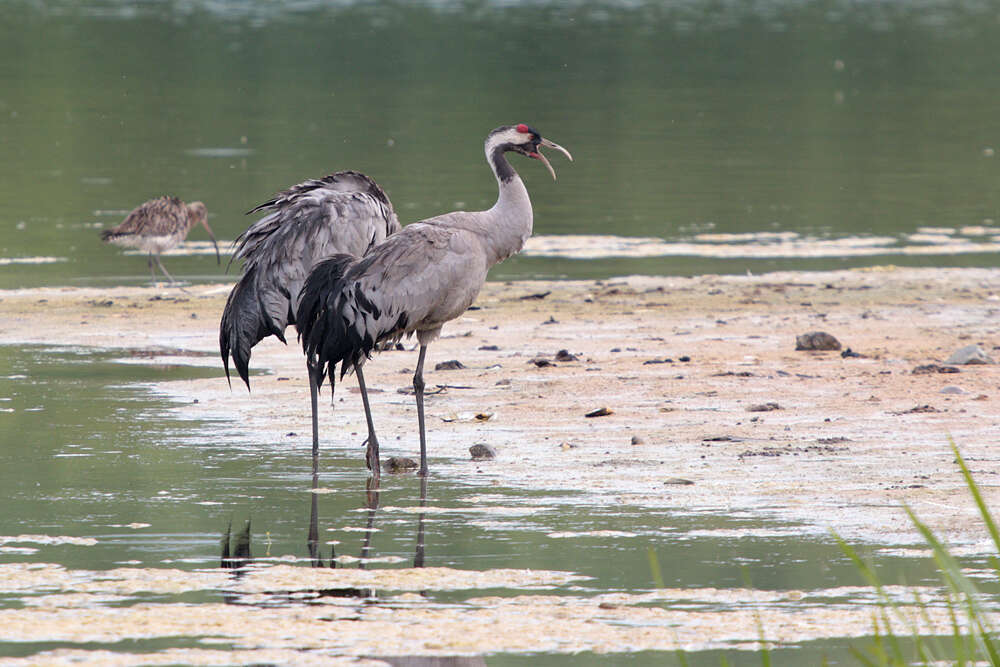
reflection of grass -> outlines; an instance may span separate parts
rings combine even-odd
[[[876,589],[881,601],[881,611],[874,616],[874,640],[864,651],[854,648],[852,652],[861,664],[875,666],[911,665],[915,659],[924,665],[944,660],[957,665],[965,665],[985,660],[993,666],[1000,665],[1000,648],[994,635],[987,615],[980,602],[982,596],[974,584],[962,571],[961,566],[925,523],[907,506],[905,510],[916,528],[930,548],[941,575],[949,591],[948,606],[951,628],[951,650],[940,647],[939,642],[921,636],[918,623],[923,620],[926,626],[932,626],[926,606],[916,599],[916,607],[923,612],[919,620],[904,613],[886,592],[872,567],[860,558],[856,551],[835,535],[841,547],[869,583]],[[996,549],[1000,554],[1000,532],[955,443],[951,440],[951,446],[961,471],[990,534]],[[893,631],[893,625],[909,628],[914,655],[908,658],[900,640]],[[993,557],[993,570],[1000,574],[1000,561]]]

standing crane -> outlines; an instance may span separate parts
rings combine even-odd
[[[220,323],[220,351],[228,381],[230,377],[229,360],[231,356],[236,370],[249,389],[249,362],[252,347],[271,334],[285,343],[284,329],[295,322],[300,290],[308,274],[318,262],[338,253],[360,256],[401,228],[387,195],[374,180],[357,171],[342,171],[295,185],[248,212],[269,211],[235,240],[233,259],[244,259],[243,275],[229,295]],[[323,377],[317,375],[319,367],[307,356],[312,412],[314,466],[318,451],[317,392]]]
[[[205,205],[199,201],[186,204],[177,197],[163,196],[143,203],[130,212],[122,223],[101,233],[101,241],[113,243],[123,247],[134,247],[148,253],[148,263],[151,274],[155,282],[154,261],[172,285],[176,282],[163,265],[160,259],[160,253],[173,248],[180,244],[194,225],[201,224],[207,231],[215,248],[218,263],[221,263],[217,242],[213,233],[207,222],[207,211]]]
[[[325,372],[332,382],[337,362],[341,364],[341,377],[353,369],[357,377],[366,413],[368,432],[366,462],[373,475],[379,476],[379,453],[362,370],[363,361],[381,344],[415,333],[420,347],[413,383],[417,409],[420,446],[420,476],[427,476],[423,367],[428,344],[438,337],[444,323],[462,315],[478,295],[490,268],[520,250],[532,231],[533,213],[526,187],[505,156],[510,151],[542,161],[555,180],[555,172],[539,147],[556,149],[572,160],[570,153],[525,124],[495,128],[485,139],[485,155],[500,187],[497,202],[489,210],[477,212],[455,211],[409,225],[361,258],[340,254],[319,263],[308,277],[302,290],[296,321],[306,356],[319,366],[320,383]]]

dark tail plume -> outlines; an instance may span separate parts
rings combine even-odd
[[[241,278],[230,294],[221,319],[219,339],[220,351],[227,377],[231,384],[229,368],[229,357],[232,356],[235,368],[249,390],[248,366],[252,347],[266,336],[273,334],[284,342],[283,332],[277,330],[261,303],[258,292],[255,268],[250,268]]]
[[[323,383],[322,377],[333,372],[337,362],[344,360],[343,370],[348,370],[359,355],[352,355],[353,341],[358,336],[347,325],[337,306],[345,284],[345,274],[358,258],[348,254],[338,254],[317,264],[310,273],[303,286],[295,319],[303,349],[308,359],[315,361],[320,372],[319,384]]]

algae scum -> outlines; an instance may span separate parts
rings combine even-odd
[[[38,346],[0,348],[7,374],[0,381],[5,510],[0,520],[0,655],[27,661],[91,661],[95,664],[272,662],[284,664],[328,664],[333,659],[403,656],[481,656],[489,664],[518,663],[527,654],[544,654],[548,663],[600,662],[608,652],[631,664],[663,664],[682,648],[691,664],[718,664],[720,650],[733,663],[756,664],[760,622],[780,657],[801,663],[845,655],[848,642],[828,640],[869,635],[875,597],[830,540],[756,517],[599,503],[584,491],[542,492],[504,487],[481,477],[482,468],[502,462],[470,462],[461,477],[433,473],[424,489],[413,475],[384,475],[377,508],[366,507],[362,456],[334,451],[324,456],[314,490],[306,435],[289,431],[279,443],[246,445],[232,423],[183,420],[160,390],[174,380],[219,377],[212,358],[177,350],[103,350]],[[885,580],[917,587],[893,592],[906,604],[916,589],[924,601],[941,598],[934,570],[923,561],[885,555],[877,562]],[[252,563],[236,572],[220,567],[220,538],[231,523],[237,533],[250,520]],[[312,500],[316,500],[320,564],[310,560],[306,542]],[[946,612],[931,609],[923,628],[947,632]]]

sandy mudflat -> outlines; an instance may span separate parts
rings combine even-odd
[[[633,277],[607,281],[488,283],[473,310],[444,328],[445,338],[429,347],[427,387],[449,386],[427,400],[432,475],[477,475],[505,487],[585,491],[592,503],[625,503],[701,511],[734,512],[801,523],[800,532],[822,535],[832,526],[846,537],[891,545],[919,542],[900,506],[906,501],[927,523],[970,552],[990,548],[949,450],[948,435],[959,444],[990,503],[1000,508],[1000,369],[993,365],[962,366],[958,374],[913,374],[915,366],[942,362],[957,348],[975,343],[1000,359],[1000,285],[995,272],[977,269],[889,269],[686,278]],[[44,343],[206,352],[217,351],[217,325],[230,285],[189,286],[187,294],[171,288],[52,288],[0,292],[0,343]],[[248,440],[266,441],[298,423],[298,433],[308,434],[308,399],[300,350],[271,340],[256,347],[251,366],[269,373],[253,377],[253,393],[219,378],[171,383],[163,391],[184,399],[186,415],[239,420]],[[396,391],[409,385],[414,351],[383,353],[366,367],[376,415],[384,456],[417,456],[413,398]],[[323,447],[357,449],[364,418],[352,377],[340,385],[336,415],[323,411]],[[843,358],[838,352],[795,352],[796,334],[824,330],[864,357]],[[500,453],[495,462],[472,464],[467,447],[487,442]],[[466,369],[433,371],[436,362],[459,359]],[[555,361],[556,352],[566,349],[577,361]],[[604,406],[612,414],[589,418],[584,415]],[[778,409],[750,411],[773,402]]]

